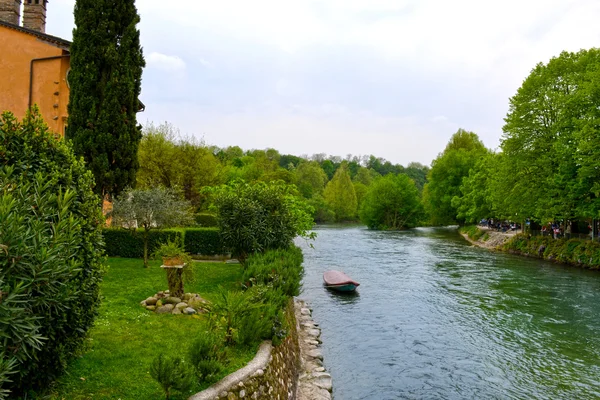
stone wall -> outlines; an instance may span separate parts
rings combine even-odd
[[[190,397],[189,400],[213,400],[220,399],[235,400],[242,399],[265,400],[295,400],[295,395],[300,362],[299,357],[298,334],[298,327],[294,313],[294,300],[290,299],[286,312],[288,327],[288,335],[279,345],[274,347],[268,341],[262,343],[254,359],[243,368],[229,375],[209,388]]]

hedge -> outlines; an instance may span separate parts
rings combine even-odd
[[[214,228],[187,228],[183,229],[150,230],[149,233],[149,253],[152,253],[159,243],[177,239],[182,240],[186,251],[191,254],[216,255],[224,253],[220,238],[218,229]],[[112,257],[143,258],[143,229],[132,230],[115,228],[105,228],[103,232],[107,255]]]
[[[195,219],[196,223],[199,227],[217,227],[218,225],[216,216],[214,214],[204,213],[199,213],[195,215]]]
[[[217,255],[225,253],[218,228],[188,228],[184,230],[184,246],[186,251],[191,254],[198,255]]]

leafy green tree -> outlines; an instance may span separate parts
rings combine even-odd
[[[332,179],[327,185],[324,191],[324,196],[325,200],[335,214],[335,220],[338,221],[350,220],[354,219],[357,213],[357,200],[356,193],[348,172],[348,168],[346,163],[342,163],[335,173],[334,177]]]
[[[475,223],[484,218],[488,218],[492,216],[499,217],[504,216],[495,211],[494,204],[494,190],[498,189],[492,182],[494,176],[498,171],[497,167],[499,156],[493,153],[489,153],[477,161],[474,166],[470,171],[468,176],[464,177],[460,187],[461,195],[455,196],[452,200],[452,206],[458,210],[457,219],[470,223]]]
[[[139,168],[136,177],[137,187],[142,188],[149,188],[157,186],[161,186],[174,189],[179,186],[179,158],[177,154],[176,144],[178,132],[171,124],[166,123],[158,126],[150,124],[145,127],[138,151]]]
[[[411,178],[415,183],[415,184],[421,193],[427,181],[427,176],[429,171],[429,167],[423,165],[417,162],[410,162],[404,170],[404,174]]]
[[[360,212],[361,221],[371,229],[385,230],[392,229],[404,229],[416,226],[421,217],[422,211],[422,207],[418,190],[415,185],[414,181],[405,175],[397,175],[389,174],[376,180],[369,188],[362,205]]]
[[[289,248],[293,243],[293,239],[297,236],[309,238],[315,236],[308,232],[312,227],[311,208],[299,197],[295,187],[281,182],[275,182],[268,184],[264,182],[257,182],[252,184],[238,181],[226,186],[222,186],[209,190],[213,194],[214,206],[223,242],[243,264],[250,254],[273,249],[282,249]]]
[[[459,129],[451,138],[444,151],[432,162],[432,166],[428,176],[428,182],[425,186],[423,195],[424,203],[432,224],[437,225],[444,225],[465,222],[457,217],[458,211],[452,204],[452,199],[456,196],[461,197],[460,188],[463,178],[467,176],[477,161],[488,152],[476,134]]]
[[[526,214],[540,220],[569,219],[577,215],[596,216],[597,212],[594,187],[597,166],[596,149],[598,126],[598,83],[600,60],[600,52],[597,48],[574,53],[564,52],[544,64],[539,62],[510,101],[501,147],[504,154],[504,173],[499,176],[499,183],[509,190],[506,194],[525,205]]]
[[[113,226],[131,228],[134,235],[136,228],[143,227],[144,255],[143,259],[144,267],[148,268],[148,243],[150,230],[180,226],[193,225],[193,213],[191,204],[187,200],[182,200],[171,190],[161,187],[146,189],[127,189],[118,197],[114,201],[111,214]]]
[[[309,199],[316,195],[321,195],[327,182],[327,176],[318,163],[314,161],[307,162],[304,162],[299,165],[296,170],[296,184],[300,192],[305,198]]]
[[[68,106],[69,120],[66,137],[72,140],[75,153],[82,156],[95,178],[95,192],[103,198],[118,195],[125,187],[134,185],[136,172],[138,168],[138,145],[141,138],[141,126],[136,123],[136,114],[140,108],[139,96],[141,89],[142,70],[145,65],[137,25],[140,20],[133,0],[124,0],[116,2],[111,0],[76,0],[74,14],[76,27],[73,32],[73,42],[70,49],[71,60],[70,85],[70,97]]]
[[[43,389],[63,372],[68,361],[76,355],[95,319],[100,303],[99,287],[104,269],[101,227],[103,221],[98,198],[92,191],[93,181],[92,175],[66,142],[55,139],[34,108],[20,123],[11,113],[4,113],[0,118],[0,398],[6,398],[8,390],[10,398],[36,398],[33,392]]]

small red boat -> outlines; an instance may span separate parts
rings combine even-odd
[[[335,270],[326,271],[323,275],[323,278],[326,288],[342,292],[351,292],[355,290],[360,284],[349,277],[344,273],[340,271]]]

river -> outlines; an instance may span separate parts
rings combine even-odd
[[[318,236],[311,248],[305,241],[298,241],[305,254],[305,274],[301,298],[306,299],[313,310],[313,319],[321,325],[325,366],[332,376],[335,400],[392,399],[579,399],[600,398],[600,273],[489,251],[471,246],[453,229],[420,228],[403,232],[379,232],[360,227],[320,227],[315,230]],[[327,269],[341,269],[361,284],[356,295],[339,295],[323,288],[322,273]]]

